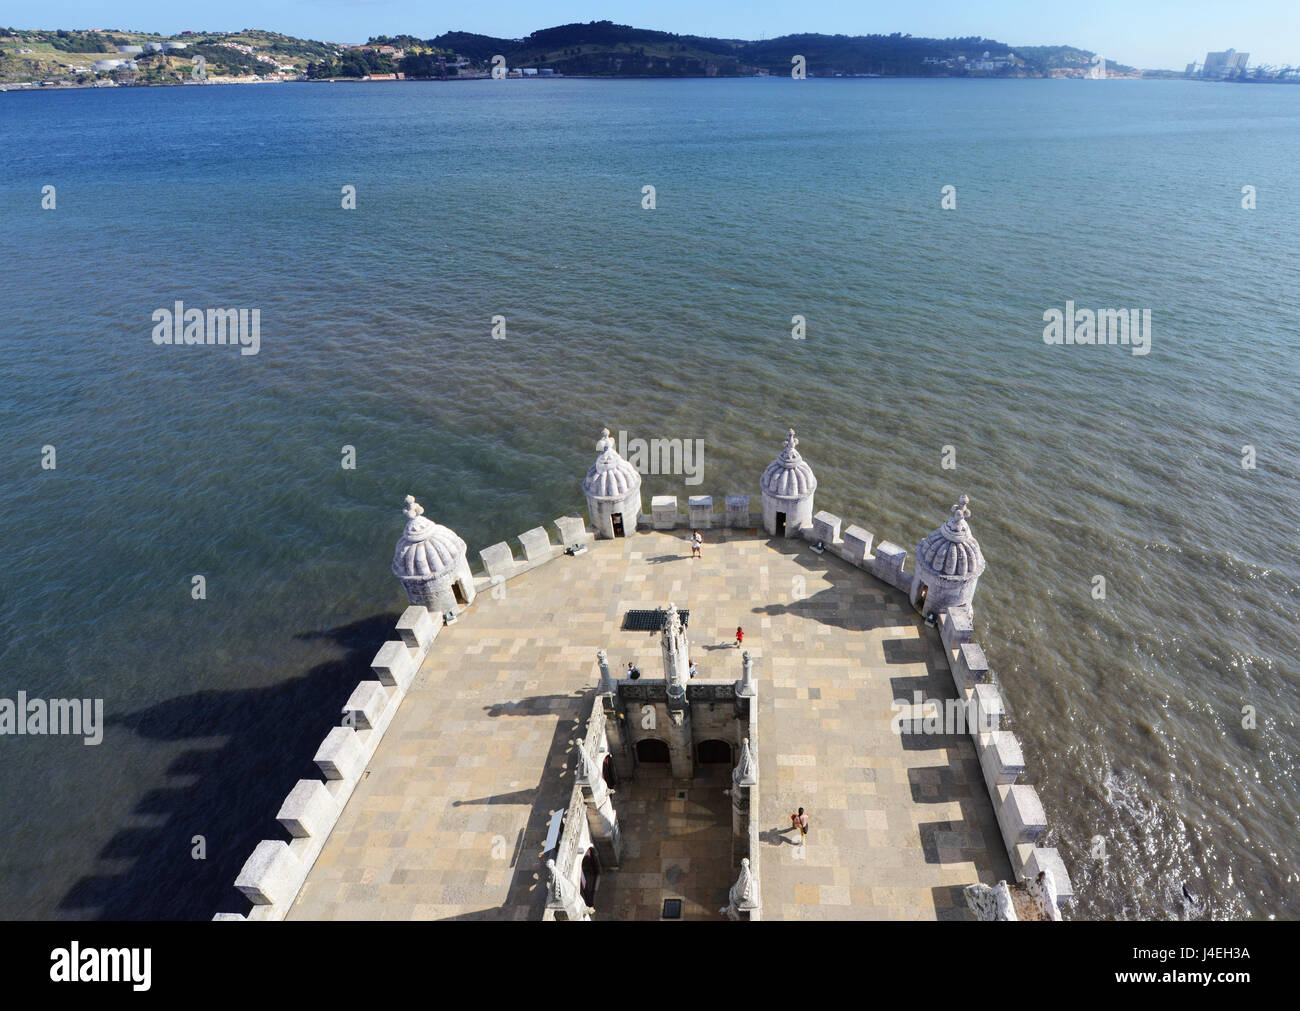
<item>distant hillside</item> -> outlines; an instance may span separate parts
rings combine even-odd
[[[191,84],[200,81],[356,79],[402,75],[410,79],[488,76],[495,56],[503,57],[509,70],[546,71],[554,75],[597,77],[689,77],[788,76],[795,56],[803,56],[807,76],[1018,77],[1082,76],[1087,74],[1095,54],[1072,46],[1013,46],[980,37],[930,39],[901,34],[860,36],[801,34],[756,41],[699,37],[595,21],[541,29],[522,39],[505,39],[454,30],[424,41],[412,35],[374,36],[363,46],[306,40],[253,28],[235,32],[189,32],[174,36],[118,30],[86,31],[0,29],[0,86]],[[1108,60],[1110,74],[1132,70]]]
[[[999,41],[977,37],[933,39],[900,34],[860,36],[801,34],[760,41],[718,39],[648,30],[601,21],[545,28],[517,41],[457,32],[446,33],[429,42],[477,62],[488,62],[493,55],[503,55],[511,67],[548,67],[566,75],[626,76],[750,76],[756,73],[789,74],[793,55],[803,55],[810,76],[862,75],[903,76],[999,76],[1044,77],[1062,73],[1086,73],[1094,55],[1091,51],[1065,46],[1013,48]],[[1129,69],[1112,63],[1115,70]]]

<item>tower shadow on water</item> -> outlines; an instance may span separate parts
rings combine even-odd
[[[127,728],[149,741],[197,743],[177,756],[165,770],[165,785],[149,789],[139,799],[132,812],[138,824],[116,832],[98,855],[108,869],[80,878],[59,903],[60,913],[73,918],[111,920],[206,920],[220,910],[249,910],[249,903],[231,884],[259,841],[270,836],[289,838],[274,822],[284,799],[299,779],[319,776],[312,759],[327,729],[339,722],[343,705],[358,682],[371,676],[371,663],[379,646],[390,637],[398,614],[383,613],[326,631],[299,633],[299,640],[330,640],[343,649],[342,656],[316,664],[299,676],[265,687],[191,693],[106,722]],[[204,859],[195,859],[196,836],[203,836]],[[225,741],[214,747],[201,746],[214,739]]]

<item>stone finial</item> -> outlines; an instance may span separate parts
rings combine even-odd
[[[602,429],[601,436],[596,445],[597,452],[604,453],[615,448],[615,442],[612,437],[609,429],[606,427]]]
[[[404,500],[406,508],[402,511],[409,519],[414,520],[423,515],[425,510],[415,499],[413,495],[407,494]]]
[[[743,742],[740,755],[732,777],[734,785],[747,787],[757,785],[758,781],[758,768],[750,742],[749,738],[745,738]]]
[[[591,761],[586,751],[585,742],[579,742],[578,750],[577,771],[577,777],[580,782],[584,782],[591,784],[594,778],[594,769]]]
[[[993,921],[1014,921],[1018,920],[1007,882],[1003,880],[998,882],[996,886],[989,886],[979,883],[966,886],[963,890],[967,904],[978,921],[988,922]]]
[[[549,876],[548,889],[549,904],[553,906],[562,906],[567,909],[571,908],[580,901],[576,887],[568,877],[560,873],[553,858],[547,860],[547,868]]]
[[[598,688],[598,694],[608,694],[616,691],[614,683],[612,679],[605,650],[597,650],[597,659],[600,671],[600,678]]]
[[[799,441],[796,436],[794,428],[790,428],[784,444],[791,450],[794,450],[797,446]]]
[[[738,909],[751,909],[757,906],[757,881],[751,870],[749,857],[744,857],[741,861],[739,877],[729,891],[729,900],[731,907]]]
[[[664,627],[664,631],[666,635],[675,636],[680,630],[680,617],[674,604],[671,602],[667,605]]]
[[[971,515],[968,505],[970,500],[968,495],[962,494],[958,502],[951,507],[951,514],[947,525],[951,531],[959,536],[963,536],[969,533],[969,528],[966,521]]]
[[[737,694],[743,696],[754,696],[756,693],[752,677],[752,659],[749,651],[744,651],[742,655],[742,677],[741,682],[737,690]]]
[[[1025,889],[1037,908],[1041,918],[1045,920],[1060,921],[1062,917],[1058,904],[1058,895],[1054,877],[1049,870],[1038,871],[1037,876],[1032,880],[1025,882]]]

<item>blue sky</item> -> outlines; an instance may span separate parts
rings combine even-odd
[[[298,36],[357,43],[374,34],[410,34],[427,38],[452,29],[512,38],[558,24],[602,19],[681,33],[752,39],[806,31],[851,34],[902,32],[920,36],[980,35],[1015,45],[1072,44],[1131,65],[1180,69],[1210,49],[1234,48],[1251,53],[1251,63],[1300,64],[1300,0],[1245,0],[1235,3],[1200,0],[934,0],[928,3],[863,0],[662,0],[635,4],[626,0],[492,0],[454,4],[399,0],[226,0],[180,4],[173,0],[121,0],[115,3],[82,3],[66,0],[6,0],[0,21],[22,28],[105,27],[169,32],[260,27]]]

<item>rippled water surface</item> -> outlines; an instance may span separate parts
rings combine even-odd
[[[387,569],[408,490],[476,549],[581,506],[580,484],[602,424],[643,437],[704,439],[704,483],[649,475],[645,494],[751,490],[791,424],[819,478],[818,504],[910,548],[967,492],[989,566],[977,596],[977,622],[1078,893],[1075,917],[1297,917],[1298,509],[1300,300],[1296,285],[1300,88],[1167,82],[561,81],[180,88],[0,95],[0,204],[3,208],[0,524],[3,695],[104,697],[109,726],[98,748],[65,738],[0,737],[0,912],[9,917],[205,917],[235,902],[230,884],[400,611],[403,598]],[[152,344],[152,312],[176,302],[261,309],[261,353]],[[1070,299],[1080,307],[1151,309],[1152,351],[1044,345],[1043,312]],[[956,186],[957,210],[939,210],[942,186]],[[807,318],[807,341],[790,339],[791,316]],[[190,599],[193,574],[207,577],[207,600]],[[57,210],[39,209],[44,185],[56,186]],[[340,209],[342,186],[356,186],[356,210]],[[1258,209],[1241,209],[1242,186],[1256,187]],[[342,446],[356,447],[356,471],[340,468]],[[41,470],[44,445],[56,447],[57,470]],[[489,337],[496,314],[507,317],[507,339]],[[656,187],[656,210],[641,209],[644,185]]]

